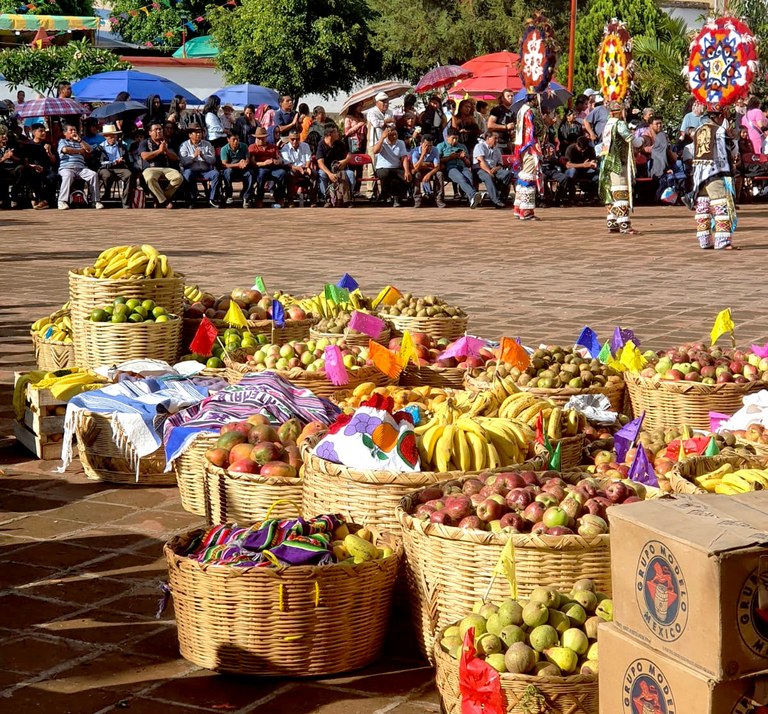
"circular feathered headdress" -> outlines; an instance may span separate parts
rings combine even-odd
[[[632,40],[625,24],[614,17],[604,28],[604,36],[599,49],[597,72],[601,92],[606,102],[614,102],[625,103],[632,84],[634,69],[634,62],[632,56]]]
[[[540,93],[546,89],[552,79],[557,59],[557,48],[554,31],[548,19],[543,14],[537,14],[526,21],[521,44],[520,61],[519,69],[523,86],[529,94]]]
[[[733,17],[720,17],[707,22],[691,44],[688,65],[684,71],[694,98],[707,106],[708,110],[719,110],[748,95],[757,67],[757,57],[754,36],[745,23]]]

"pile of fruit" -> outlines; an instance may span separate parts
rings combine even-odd
[[[439,357],[453,342],[447,338],[435,339],[426,333],[414,332],[411,336],[417,354],[419,366],[449,367],[467,369],[484,365],[489,360],[494,358],[493,352],[485,347],[481,349],[478,356],[446,357]],[[399,352],[403,338],[397,337],[389,340],[388,349]]]
[[[427,386],[408,387],[393,385],[378,387],[372,382],[365,382],[358,385],[342,399],[337,402],[343,411],[352,412],[363,402],[369,399],[374,394],[379,394],[393,399],[395,411],[408,407],[415,407],[418,411],[422,421],[426,418],[427,414],[433,412],[438,404],[445,402],[449,396],[445,389]]]
[[[164,307],[156,305],[152,299],[126,298],[119,296],[112,303],[101,308],[94,308],[87,319],[93,322],[132,323],[152,322],[160,323],[167,322],[176,316],[169,315]]]
[[[140,245],[118,246],[110,248],[100,253],[93,266],[86,267],[81,273],[85,276],[110,280],[126,278],[133,279],[173,277],[175,274],[168,262],[167,256],[158,252],[152,245]]]
[[[509,366],[502,362],[489,362],[485,367],[472,370],[470,375],[482,381],[491,381],[495,374],[499,377],[510,376],[517,385],[524,387],[547,388],[568,388],[580,389],[592,386],[605,386],[610,382],[621,382],[622,378],[616,370],[602,363],[596,358],[581,357],[572,347],[549,346],[537,349],[531,354],[529,366],[524,370]]]
[[[351,534],[346,523],[334,529],[333,538],[331,545],[332,551],[337,562],[347,564],[358,564],[372,560],[390,557],[393,553],[392,549],[387,546],[378,549],[373,542],[373,533],[365,527]]]
[[[273,427],[267,417],[257,413],[244,421],[225,424],[220,431],[220,435],[214,446],[205,452],[205,459],[214,466],[227,469],[231,473],[258,474],[265,477],[298,478],[301,458],[297,444],[302,432],[301,423],[295,419],[288,420],[277,428]]]
[[[768,468],[744,468],[738,469],[729,463],[720,466],[715,470],[692,479],[697,486],[711,493],[726,495],[735,495],[747,492],[768,489]]]
[[[762,358],[751,352],[715,346],[708,347],[700,343],[695,343],[659,352],[651,357],[650,362],[639,374],[654,380],[687,381],[700,382],[704,384],[736,383],[741,384],[752,382],[768,382],[768,358]]]
[[[448,481],[440,486],[423,489],[415,496],[418,503],[412,515],[421,520],[459,528],[553,535],[558,536],[578,534],[588,538],[608,533],[607,509],[616,505],[644,500],[647,491],[643,485],[626,479],[610,481],[607,485],[603,480],[585,478],[573,484],[564,481],[559,472],[549,471],[538,474],[532,471],[510,472],[479,476],[457,481]]]
[[[450,305],[438,296],[428,295],[424,297],[416,297],[409,293],[405,293],[393,305],[381,305],[380,310],[381,317],[413,317],[428,318],[432,317],[439,318],[466,318],[466,313],[459,307]]]
[[[571,592],[566,594],[549,587],[540,587],[533,590],[528,599],[508,599],[497,605],[489,602],[478,602],[470,615],[443,631],[439,646],[454,659],[459,659],[467,632],[472,628],[477,655],[499,672],[504,673],[554,677],[576,674],[597,674],[599,667],[597,638],[599,623],[613,620],[613,603],[604,593],[596,592],[593,581],[585,579],[576,582]]]
[[[323,372],[325,368],[325,358],[324,349],[332,343],[327,337],[303,342],[292,341],[282,345],[268,344],[260,345],[248,358],[247,363],[257,372],[265,370],[287,370],[295,368],[299,368],[309,372]],[[338,345],[341,351],[344,366],[351,370],[371,364],[367,347],[349,346],[344,343],[333,343]]]
[[[730,433],[734,439],[736,439],[760,445],[768,445],[768,429],[760,424],[750,424],[745,430],[734,430]]]
[[[256,289],[237,288],[228,295],[221,296],[217,298],[212,294],[193,289],[186,296],[189,303],[185,309],[184,316],[191,319],[201,319],[204,315],[211,319],[224,320],[231,303],[235,302],[242,310],[247,320],[258,321],[272,319],[272,305],[273,297],[264,295]],[[302,320],[307,319],[307,313],[297,305],[291,305],[285,308],[285,320]]]
[[[57,311],[46,317],[40,318],[31,325],[31,331],[37,334],[39,338],[45,341],[72,344],[72,339],[73,331],[71,319],[69,312],[69,303],[65,303],[59,311]],[[62,314],[57,314],[63,311],[67,311]]]
[[[209,368],[220,368],[224,366],[223,359],[225,355],[243,354],[248,355],[254,354],[259,347],[268,343],[268,336],[264,334],[254,334],[246,330],[242,331],[233,327],[225,329],[211,348],[211,356],[207,357],[193,353],[183,356],[180,361],[194,360],[204,364]]]

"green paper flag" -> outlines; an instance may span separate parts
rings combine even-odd
[[[263,294],[261,295],[266,295],[266,287],[263,280],[262,276],[256,276],[254,282],[253,289],[257,290]]]
[[[704,455],[708,457],[716,456],[721,452],[715,440],[714,436],[713,434],[710,438],[705,450]]]
[[[324,290],[326,300],[332,300],[338,304],[349,301],[349,291],[332,284],[326,284]]]
[[[601,363],[606,364],[609,362],[612,356],[610,344],[610,340],[607,340],[602,347],[598,355],[598,359]]]
[[[544,439],[544,445],[547,450],[548,454],[551,459],[554,453],[554,449],[549,438],[545,432]]]
[[[560,471],[561,467],[561,442],[558,442],[553,454],[552,454],[549,465],[549,469]]]

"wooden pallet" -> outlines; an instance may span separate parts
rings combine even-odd
[[[14,421],[14,434],[19,443],[40,459],[45,460],[59,460],[61,456],[62,441],[55,442],[46,441],[46,436],[40,437],[26,427],[22,422]]]
[[[26,407],[23,419],[19,421],[14,421],[14,433],[18,441],[33,454],[42,460],[60,459],[65,417],[63,412],[66,408],[67,402],[55,398],[49,390],[34,389],[31,385],[27,385],[25,392]],[[18,371],[15,375],[16,382],[26,373]]]
[[[33,389],[31,385],[27,385],[25,392],[25,400],[29,409],[42,415],[48,416],[47,410],[53,411],[57,407],[62,407],[66,408],[67,402],[65,401],[56,399],[48,389],[41,390],[39,389]],[[15,384],[26,372],[14,372]]]

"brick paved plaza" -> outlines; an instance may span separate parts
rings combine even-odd
[[[88,265],[100,250],[117,243],[148,242],[169,255],[174,268],[214,293],[249,284],[257,273],[269,286],[300,294],[315,291],[349,271],[369,293],[388,283],[416,293],[443,295],[468,309],[471,330],[487,337],[520,336],[526,344],[571,343],[585,323],[605,338],[616,324],[633,328],[645,347],[659,348],[707,336],[716,312],[731,306],[739,344],[768,340],[758,272],[768,249],[765,205],[743,206],[735,242],[743,250],[717,253],[697,249],[691,214],[683,208],[643,207],[634,214],[639,237],[622,238],[605,233],[602,208],[543,210],[540,223],[513,223],[511,211],[447,209],[260,210],[0,212],[0,435],[10,435],[12,371],[33,365],[28,324],[60,306],[67,299],[67,269]],[[115,712],[178,714],[201,711],[252,712],[276,714],[426,714],[440,711],[430,669],[419,659],[403,613],[396,613],[384,657],[367,670],[318,681],[238,679],[219,676],[191,665],[178,656],[172,607],[157,621],[155,614],[165,569],[161,546],[173,534],[202,522],[181,509],[176,489],[119,488],[87,481],[75,463],[68,474],[55,473],[56,462],[34,461],[9,438],[0,439],[0,591],[0,712],[45,712],[49,714]]]

